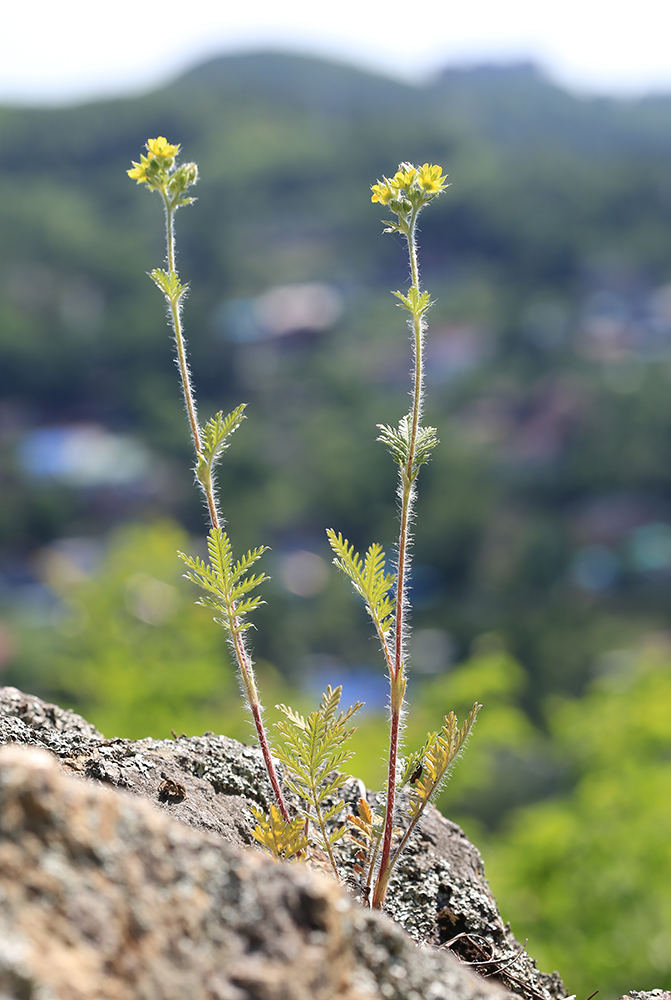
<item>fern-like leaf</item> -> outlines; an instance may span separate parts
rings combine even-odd
[[[203,456],[211,468],[218,461],[222,454],[230,445],[229,439],[245,418],[245,412],[246,404],[242,403],[225,417],[221,410],[213,416],[201,430],[201,445]]]
[[[404,475],[407,479],[410,456],[411,432],[412,431],[410,414],[406,414],[401,419],[397,428],[381,424],[377,425],[380,432],[377,440],[385,444]],[[418,475],[421,465],[429,462],[431,450],[439,443],[436,433],[436,428],[430,427],[418,427],[415,442],[415,449],[409,477],[411,483]]]
[[[250,809],[258,824],[253,831],[253,838],[270,852],[276,860],[293,861],[306,859],[308,842],[305,833],[305,824],[302,817],[298,816],[287,822],[283,818],[278,807],[272,802],[267,816],[259,806],[251,804]]]
[[[409,794],[410,801],[407,813],[408,819],[414,824],[427,804],[440,788],[463,749],[472,729],[481,706],[477,702],[460,728],[454,712],[450,712],[444,719],[444,723],[439,733],[430,734],[422,751],[422,772],[411,786]]]
[[[308,807],[301,812],[304,820],[312,820],[315,840],[328,855],[337,879],[339,874],[331,846],[346,833],[346,824],[329,831],[326,826],[333,824],[344,805],[340,802],[329,802],[345,784],[348,776],[340,770],[354,754],[345,745],[355,730],[347,727],[349,720],[363,705],[358,702],[343,713],[338,711],[342,690],[340,686],[334,689],[329,686],[322,698],[319,708],[305,718],[284,704],[276,706],[286,717],[275,725],[284,739],[275,752],[286,769],[285,784],[304,801]]]
[[[197,603],[214,608],[219,614],[214,619],[233,635],[239,634],[252,627],[252,623],[245,621],[245,617],[263,602],[260,596],[250,597],[246,595],[269,578],[264,573],[243,575],[259,559],[268,548],[262,546],[250,551],[234,564],[230,540],[225,530],[212,528],[209,533],[207,541],[209,564],[198,557],[193,557],[177,552],[187,569],[185,576],[206,592]]]
[[[415,752],[411,753],[401,761],[401,770],[398,785],[399,790],[410,784],[414,784],[422,776],[424,760],[431,739],[435,738],[435,734],[428,734],[425,744]]]
[[[412,760],[406,761],[403,774],[403,782],[410,785],[408,806],[403,812],[408,825],[396,844],[393,855],[386,869],[386,882],[419,821],[424,810],[449,775],[451,768],[463,749],[474,724],[478,712],[481,707],[477,702],[460,728],[455,714],[451,711],[444,719],[444,723],[439,733],[429,733],[425,744]],[[409,769],[414,763],[414,771]]]
[[[386,638],[392,626],[394,607],[392,592],[396,582],[396,574],[385,573],[386,559],[384,551],[378,543],[374,543],[369,547],[364,561],[341,533],[336,534],[333,529],[327,529],[327,535],[335,557],[333,563],[349,577],[355,590],[364,600],[368,613],[372,619],[379,637],[384,646]]]
[[[391,293],[399,300],[399,307],[403,308],[410,312],[413,316],[419,317],[426,313],[432,304],[428,291],[420,292],[416,286],[412,286],[407,295],[399,291],[395,291]]]
[[[171,302],[177,303],[188,290],[188,286],[181,283],[177,274],[175,273],[170,274],[163,269],[157,268],[148,273],[150,277],[158,287]]]
[[[268,549],[266,546],[260,546],[250,550],[242,557],[237,561],[231,574],[231,581],[235,583],[253,564],[257,562]]]
[[[370,892],[374,870],[383,834],[383,817],[372,811],[366,799],[360,798],[358,802],[357,815],[351,814],[347,815],[347,834],[356,846],[354,872],[361,880],[358,884],[360,889],[363,903],[367,903]]]

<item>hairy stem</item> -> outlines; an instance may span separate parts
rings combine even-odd
[[[429,802],[433,792],[429,795],[421,805],[416,815],[412,820],[396,848],[393,855],[390,859],[387,868],[387,882],[409,839],[417,825],[426,806]]]
[[[232,602],[229,606],[234,652],[249,704],[269,779],[279,808],[285,821],[289,823],[289,815],[285,799],[278,779],[262,717],[262,711],[254,679],[253,670],[239,628]],[[167,296],[177,351],[178,364],[186,408],[197,459],[203,457],[201,436],[197,415],[195,395],[191,382],[181,322],[179,298]],[[169,275],[176,278],[175,257],[174,210],[170,203],[167,192],[164,188],[161,192],[164,201],[166,225],[167,258]],[[205,494],[212,528],[219,530],[221,526],[211,474],[209,473],[202,484]]]
[[[188,418],[197,459],[202,456],[201,436],[197,416],[196,402],[186,355],[186,346],[183,338],[179,301],[176,297],[168,298],[177,353],[178,364]],[[170,205],[167,193],[162,191],[166,216],[166,234],[168,265],[168,271],[171,277],[177,275],[175,263],[174,209]],[[219,529],[220,523],[211,477],[208,477],[207,483],[203,484],[212,528]]]
[[[376,862],[380,847],[381,837],[377,837],[371,856],[365,887],[364,898],[364,903],[368,902],[370,894],[373,878],[375,871]]]
[[[385,825],[380,865],[373,895],[372,907],[379,908],[383,905],[391,869],[390,860],[394,823],[399,736],[404,687],[403,674],[403,661],[406,628],[405,615],[405,584],[410,561],[409,546],[409,522],[415,490],[414,466],[417,434],[422,406],[423,357],[422,352],[422,318],[416,313],[413,317],[414,359],[412,419],[407,464],[400,469],[401,489],[401,511],[398,550],[397,585],[395,608],[395,635],[393,667],[390,671],[391,699],[390,732]],[[415,238],[416,210],[412,216],[406,233],[410,262],[412,286],[419,292],[419,279]]]
[[[251,702],[250,706],[265,765],[275,798],[283,818],[288,823],[290,819],[285,799],[277,776],[261,714],[261,707],[258,698],[255,702]]]
[[[379,908],[383,905],[390,873],[389,863],[393,830],[393,813],[395,805],[396,781],[400,711],[392,712],[390,724],[390,739],[387,802],[381,859],[377,878],[373,894],[372,904],[373,908]]]

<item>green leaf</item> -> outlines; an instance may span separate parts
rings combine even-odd
[[[176,304],[187,291],[188,285],[182,285],[176,273],[170,274],[161,268],[156,268],[148,274],[157,286],[172,303]]]
[[[464,747],[472,729],[481,706],[476,702],[462,726],[459,726],[455,713],[451,712],[445,717],[443,725],[439,733],[428,734],[426,743],[417,756],[421,755],[422,770],[410,787],[410,802],[407,813],[408,819],[416,821],[426,805],[437,792],[447,778],[454,764]],[[411,764],[407,764],[404,770],[405,784],[411,780],[412,773],[408,774]]]
[[[265,552],[269,550],[267,546],[260,546],[252,550],[249,550],[241,559],[236,562],[231,574],[231,581],[235,582],[255,563],[260,559]]]
[[[328,854],[337,877],[337,867],[330,848],[334,831],[328,829],[342,810],[344,803],[331,801],[348,778],[338,769],[354,755],[344,746],[355,730],[346,726],[351,716],[363,706],[357,703],[344,712],[338,712],[342,688],[333,689],[329,686],[323,696],[319,708],[306,718],[282,703],[276,706],[286,717],[275,725],[283,740],[275,752],[286,769],[285,780],[287,786],[306,802],[302,815],[312,828],[315,840]],[[337,839],[345,833],[344,825]]]
[[[382,231],[385,233],[390,233],[397,232],[407,236],[408,234],[408,224],[404,219],[398,221],[382,220],[383,225],[387,227]]]
[[[289,707],[283,704],[279,704],[275,707],[281,711],[298,727],[303,730],[306,728],[305,718]],[[278,723],[278,729],[283,723]]]
[[[418,318],[426,313],[433,303],[428,292],[419,292],[417,288],[413,285],[409,290],[407,296],[399,291],[393,291],[392,294],[399,299],[399,307],[406,309],[414,316]]]
[[[246,595],[268,579],[265,573],[243,575],[261,557],[268,547],[261,546],[248,552],[234,564],[230,540],[225,530],[212,528],[209,533],[207,542],[209,565],[198,557],[194,557],[178,552],[188,571],[185,576],[206,592],[197,603],[215,608],[221,615],[214,619],[233,635],[241,633],[254,626],[243,619],[264,602],[260,596],[250,597]]]
[[[332,549],[335,555],[334,564],[349,577],[355,590],[364,599],[369,614],[372,618],[379,636],[383,641],[391,628],[394,605],[390,593],[396,582],[396,575],[385,573],[386,559],[384,551],[378,543],[374,543],[369,547],[364,561],[340,532],[337,536],[333,529],[327,529],[327,535]]]
[[[420,465],[428,462],[430,458],[430,452],[435,448],[439,441],[436,435],[436,428],[432,427],[419,427],[417,434],[415,448],[415,458],[414,467],[419,471]]]
[[[334,715],[338,708],[342,691],[342,686],[338,686],[334,691],[329,684],[327,690],[323,695],[320,707],[320,713],[326,721],[330,720]]]
[[[202,454],[211,469],[220,458],[223,453],[230,445],[230,441],[228,440],[246,417],[244,411],[247,404],[243,403],[224,417],[222,410],[214,415],[201,430],[201,440]]]
[[[380,432],[377,440],[385,444],[406,477],[410,458],[412,427],[410,414],[406,414],[401,419],[397,428],[381,424],[377,425]],[[439,443],[435,427],[417,427],[415,446],[409,477],[411,482],[417,477],[421,465],[429,461],[431,451]]]
[[[268,816],[257,806],[251,803],[250,810],[257,821],[257,825],[253,831],[254,839],[267,849],[275,859],[287,861],[305,860],[308,843],[304,830],[305,826],[303,818],[298,816],[288,822],[283,819],[279,809],[275,804],[271,804]]]

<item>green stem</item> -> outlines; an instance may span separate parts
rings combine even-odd
[[[413,318],[414,356],[412,420],[407,464],[400,471],[401,476],[402,496],[398,551],[397,584],[395,608],[395,639],[393,668],[390,672],[392,696],[385,825],[380,865],[373,895],[373,908],[379,908],[383,905],[391,869],[390,862],[394,822],[400,723],[402,707],[402,690],[399,694],[402,677],[405,637],[405,583],[410,562],[409,547],[409,521],[415,490],[415,479],[414,468],[417,432],[421,413],[423,364],[422,323],[421,316],[415,314]],[[406,235],[408,243],[412,286],[419,292],[419,282],[415,233],[417,209],[412,214]]]
[[[186,356],[186,348],[182,331],[179,298],[168,297],[172,323],[178,358],[178,364],[188,418],[197,459],[202,456],[202,444],[197,415],[196,403]],[[168,265],[168,272],[171,277],[177,277],[175,262],[174,210],[171,206],[166,190],[162,190],[166,219],[166,234]],[[220,526],[214,493],[210,480],[209,486],[204,486],[212,526],[217,530]]]
[[[311,789],[313,797],[313,803],[315,807],[318,823],[321,833],[324,845],[328,854],[337,882],[341,882],[340,874],[338,869],[326,829],[318,799],[317,791],[314,779],[311,779]]]
[[[364,895],[364,903],[368,903],[377,857],[379,851],[381,840],[381,836],[377,836],[370,860]]]
[[[285,821],[289,823],[289,815],[285,799],[279,783],[262,717],[262,711],[254,679],[253,670],[239,628],[232,601],[229,605],[230,633],[233,638],[233,647],[250,708],[269,779],[279,808]],[[169,305],[178,358],[178,363],[186,408],[197,460],[203,457],[201,435],[197,417],[196,402],[188,366],[178,298],[167,296]],[[166,217],[167,262],[170,276],[177,277],[175,258],[174,211],[165,188],[161,189]],[[202,484],[205,494],[212,527],[219,531],[221,526],[211,474],[207,475],[206,482]]]
[[[404,834],[388,864],[387,882],[404,848],[421,817],[426,806],[435,792],[437,786],[436,782],[431,792],[422,803],[416,815],[411,822]]]
[[[168,268],[170,274],[176,274],[175,261],[175,247],[174,224],[174,210],[171,204],[166,190],[162,188],[161,193],[163,198],[166,217]]]

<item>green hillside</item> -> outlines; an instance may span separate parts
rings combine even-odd
[[[161,308],[144,274],[162,258],[159,205],[129,184],[124,171],[149,134],[165,134],[200,164],[199,204],[179,219],[181,268],[194,284],[186,312],[194,374],[205,409],[250,401],[250,420],[227,465],[227,510],[241,544],[267,540],[278,554],[299,547],[325,555],[323,527],[335,523],[360,542],[394,535],[393,474],[375,438],[374,424],[395,414],[403,398],[407,353],[388,289],[404,283],[403,256],[391,240],[380,238],[380,221],[369,201],[369,183],[403,159],[442,162],[454,185],[426,220],[421,239],[424,276],[435,297],[428,372],[431,414],[444,446],[424,479],[416,544],[428,594],[419,596],[418,626],[448,630],[459,660],[479,633],[498,629],[532,675],[532,704],[548,690],[579,689],[596,654],[641,632],[667,627],[668,564],[640,569],[634,533],[654,524],[662,542],[669,516],[668,299],[662,293],[671,263],[670,98],[649,98],[635,103],[579,98],[558,89],[531,66],[449,71],[426,87],[413,87],[318,61],[272,53],[211,60],[155,94],[58,110],[4,108],[0,115],[0,250],[3,278],[0,324],[4,441],[4,498],[0,542],[9,568],[60,536],[97,534],[120,521],[166,511],[198,533],[201,513],[188,485],[189,450]],[[137,437],[161,473],[129,489],[71,488],[59,476],[30,477],[16,457],[21,441],[38,428],[87,423]],[[322,600],[289,600],[278,584],[258,641],[265,656],[293,676],[302,657],[318,651],[357,665],[373,659],[363,623],[352,620],[356,641]],[[232,320],[237,306],[277,285],[326,281],[337,293],[343,310],[331,328],[246,341]],[[612,528],[599,527],[602,507]]]

